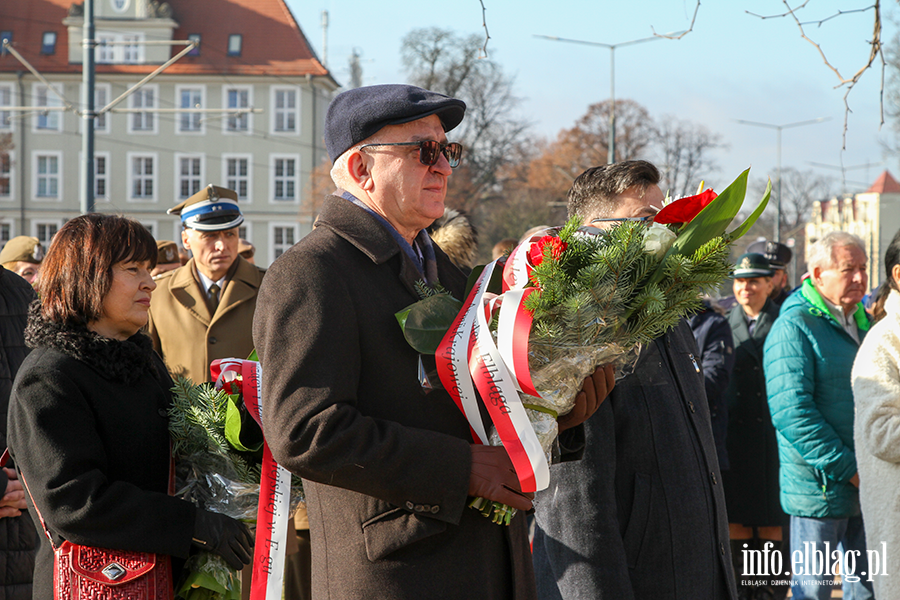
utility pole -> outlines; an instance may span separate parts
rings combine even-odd
[[[83,47],[82,92],[82,104],[85,108],[82,116],[84,129],[82,139],[82,188],[80,198],[80,210],[83,215],[94,211],[95,200],[94,177],[94,152],[95,122],[96,117],[95,108],[95,81],[94,48],[96,44],[95,38],[94,15],[94,0],[84,0]]]

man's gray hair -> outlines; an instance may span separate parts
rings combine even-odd
[[[857,235],[842,231],[831,231],[811,245],[807,259],[808,269],[811,274],[815,268],[829,269],[834,265],[835,258],[834,253],[834,249],[838,247],[852,246],[856,246],[866,255],[866,251],[864,243]]]
[[[336,158],[330,171],[331,179],[338,188],[347,190],[349,185],[356,184],[348,172],[348,162],[350,154],[365,145],[380,142],[383,138],[382,134],[383,128],[368,138],[350,148]]]
[[[631,187],[637,185],[643,194],[650,186],[659,184],[661,174],[653,164],[642,160],[632,160],[590,168],[577,177],[568,193],[568,216],[578,215],[581,219],[611,216],[617,207],[616,198]]]

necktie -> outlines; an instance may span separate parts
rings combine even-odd
[[[209,288],[209,294],[211,307],[214,313],[217,308],[219,301],[219,296],[220,288],[215,282]]]

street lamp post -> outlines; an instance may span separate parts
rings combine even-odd
[[[667,36],[654,36],[613,44],[562,38],[554,36],[538,35],[534,35],[537,37],[552,40],[594,46],[604,47],[610,49],[610,89],[611,103],[609,120],[608,163],[611,164],[616,162],[615,153],[615,48],[630,45],[656,40]]]
[[[797,127],[822,122],[831,118],[829,117],[820,117],[820,118],[780,125],[737,119],[736,122],[742,124],[768,128],[777,130],[777,177],[776,188],[777,192],[774,240],[776,243],[780,242],[781,206],[782,201],[781,174],[781,148],[782,130],[788,128]]]

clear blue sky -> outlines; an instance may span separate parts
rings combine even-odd
[[[880,69],[867,72],[849,97],[851,109],[846,151],[842,153],[843,89],[833,89],[838,81],[811,44],[801,38],[796,24],[788,17],[763,20],[744,11],[773,15],[785,12],[784,5],[778,0],[706,0],[700,7],[693,31],[678,41],[664,39],[616,49],[616,98],[632,98],[647,107],[654,119],[669,115],[703,124],[721,134],[730,147],[715,156],[721,170],[708,178],[717,189],[723,188],[742,170],[751,165],[751,181],[776,170],[776,130],[736,124],[736,118],[779,125],[830,116],[830,121],[783,130],[782,165],[840,178],[840,171],[811,166],[810,162],[851,167],[884,161],[882,165],[846,171],[851,191],[857,191],[887,168],[900,178],[897,158],[885,157],[881,142],[891,139],[890,121],[879,130],[879,100]],[[551,138],[582,116],[590,104],[609,98],[609,49],[538,39],[539,34],[614,44],[666,32],[683,30],[689,27],[696,0],[560,0],[553,2],[526,0],[483,0],[490,34],[489,56],[516,77],[515,92],[525,99],[520,111],[535,124],[534,133]],[[321,58],[323,45],[322,10],[328,10],[327,64],[341,84],[349,80],[348,62],[354,48],[363,56],[364,84],[404,82],[399,53],[402,37],[413,28],[437,26],[463,33],[483,33],[480,0],[448,2],[345,0],[287,0],[296,18]],[[805,29],[842,73],[849,76],[866,62],[873,19],[872,11],[845,15]],[[799,13],[802,21],[818,21],[838,12],[867,7],[869,0],[826,0],[815,2]],[[884,41],[891,42],[898,28],[891,18],[895,3],[883,3]]]

